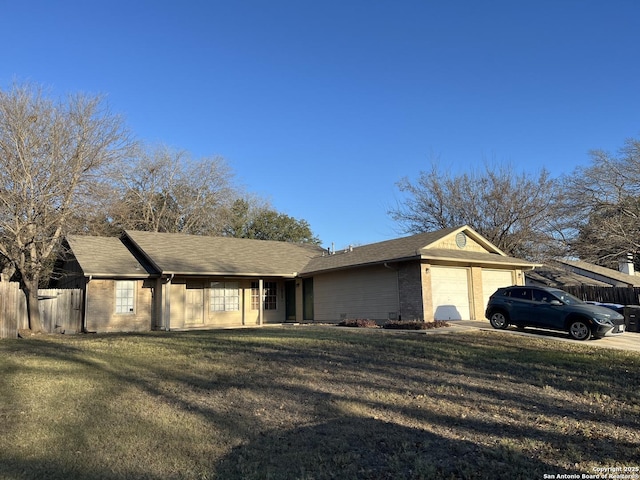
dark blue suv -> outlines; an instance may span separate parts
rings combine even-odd
[[[534,327],[568,332],[571,337],[577,340],[585,340],[592,337],[599,338],[609,335],[623,333],[625,325],[624,316],[612,309],[586,303],[566,292],[558,289],[544,287],[526,286],[511,286],[513,287],[500,288],[490,297],[485,314],[494,328],[499,329],[505,329],[510,325],[514,325],[519,328]]]

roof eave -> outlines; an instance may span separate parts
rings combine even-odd
[[[256,272],[230,272],[226,271],[218,272],[199,272],[177,271],[163,271],[161,275],[186,276],[211,277],[268,277],[291,278],[295,278],[298,276],[298,272],[289,272],[285,273],[271,272],[264,272],[260,273]]]
[[[156,278],[160,276],[157,274],[151,274],[147,273],[143,274],[136,274],[110,273],[98,272],[100,273],[93,273],[83,272],[83,277],[89,277],[93,279],[102,279],[125,278],[137,279]]]
[[[489,259],[468,259],[455,257],[435,256],[431,256],[427,254],[420,255],[421,260],[438,261],[448,262],[460,264],[484,264],[489,265],[518,267],[529,270],[532,270],[543,265],[543,264],[520,261],[517,259],[513,259],[507,256],[497,255],[497,258],[503,261],[496,261]]]
[[[327,272],[345,270],[355,268],[379,265],[383,265],[389,263],[396,263],[406,261],[416,260],[420,259],[420,255],[412,255],[412,256],[389,258],[390,259],[379,260],[368,262],[356,263],[352,263],[345,265],[338,266],[311,270],[304,270],[300,272],[300,276],[306,276],[318,273],[322,273]]]

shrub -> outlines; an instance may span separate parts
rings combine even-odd
[[[423,330],[446,327],[450,325],[445,321],[437,320],[432,322],[414,321],[390,321],[385,324],[382,328],[389,329],[419,330]]]
[[[366,319],[346,319],[337,324],[340,326],[351,327],[366,328],[378,328],[377,324],[374,320]]]

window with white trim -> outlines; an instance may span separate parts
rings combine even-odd
[[[210,311],[239,311],[240,307],[240,295],[238,282],[211,282],[210,287]]]
[[[264,310],[277,310],[277,282],[267,281],[263,285],[263,306]],[[251,282],[251,306],[252,310],[258,310],[260,306],[259,287],[259,282]]]
[[[135,281],[116,281],[115,290],[116,288],[115,313],[118,314],[135,314]]]

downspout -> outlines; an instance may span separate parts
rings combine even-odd
[[[259,277],[259,325],[261,326],[263,325],[264,305],[264,300],[263,296],[264,294],[264,290],[263,279]]]
[[[172,281],[176,274],[172,273],[168,278],[165,285],[165,289],[164,306],[162,314],[162,326],[165,331],[169,331],[170,327],[170,308],[171,304],[170,297],[170,289]]]
[[[388,262],[384,262],[384,267],[391,270],[396,272],[396,290],[397,294],[398,316],[398,321],[402,320],[402,308],[400,300],[400,289],[399,274],[399,270],[400,269],[396,268],[395,269],[390,266],[389,266]]]
[[[92,275],[88,275],[85,279],[86,279],[84,289],[84,311],[82,317],[82,333],[87,333],[87,323],[88,299],[88,284],[92,279]]]

